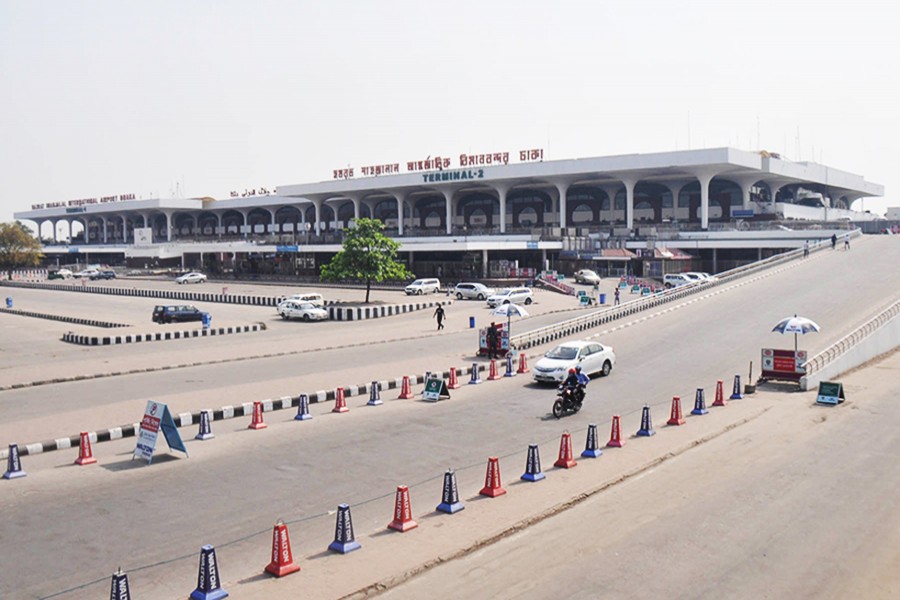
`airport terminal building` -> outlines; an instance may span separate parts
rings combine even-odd
[[[53,202],[14,214],[17,219],[34,223],[44,240],[50,264],[78,262],[179,265],[188,267],[311,275],[340,248],[342,233],[356,218],[371,217],[386,223],[386,233],[401,244],[400,255],[419,276],[487,277],[511,269],[539,270],[584,263],[611,274],[645,268],[667,270],[666,259],[690,259],[694,269],[713,271],[803,244],[811,235],[817,239],[874,216],[849,209],[856,199],[883,196],[883,187],[857,175],[812,162],[792,162],[773,153],[719,148],[548,161],[541,148],[335,169],[330,180],[308,184],[279,185],[275,191],[255,190],[228,198],[138,199],[132,195]]]

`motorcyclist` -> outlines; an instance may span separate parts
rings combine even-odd
[[[567,389],[571,390],[573,399],[580,404],[584,398],[584,383],[588,378],[580,372],[580,367],[569,368],[568,375],[562,384],[560,389]]]

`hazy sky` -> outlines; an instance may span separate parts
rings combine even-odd
[[[400,162],[461,154],[544,148],[546,160],[720,146],[776,151],[793,160],[815,160],[885,185],[885,200],[864,202],[872,212],[899,205],[900,73],[896,7],[884,0],[843,2],[555,1],[350,2],[260,1],[0,1],[0,222],[36,203],[131,193],[139,197],[210,196],[223,199],[233,190],[330,180],[334,168]]]

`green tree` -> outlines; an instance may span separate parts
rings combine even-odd
[[[321,279],[335,281],[345,279],[366,280],[366,297],[365,302],[369,303],[371,283],[389,280],[401,280],[415,277],[404,265],[396,260],[396,253],[400,244],[383,234],[384,224],[378,219],[361,218],[356,221],[355,227],[345,230],[343,248],[328,264],[321,267]]]
[[[13,269],[37,266],[43,256],[41,242],[33,236],[31,230],[19,221],[12,223],[0,223],[0,271],[6,271],[11,279]]]

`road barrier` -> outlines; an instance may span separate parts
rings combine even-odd
[[[692,415],[701,415],[708,414],[708,409],[706,408],[704,388],[697,388],[695,396],[695,401],[694,408],[691,412]]]
[[[362,546],[355,540],[350,509],[349,504],[339,504],[336,518],[335,539],[328,547],[329,550],[343,554],[351,552],[360,548]]]
[[[58,321],[81,325],[104,328],[115,328],[130,327],[131,325],[127,324],[80,318],[58,315],[8,308],[0,308],[0,313]]]
[[[581,454],[582,457],[587,458],[595,458],[602,455],[602,451],[598,446],[597,424],[590,423],[588,427],[586,438],[585,450]]]
[[[641,424],[639,429],[636,434],[638,436],[648,437],[656,434],[653,428],[650,413],[650,408],[648,405],[644,405],[642,412]]]
[[[485,496],[493,498],[508,493],[503,487],[502,488],[498,457],[489,457],[486,470],[485,483],[484,487],[480,490],[479,494]]]
[[[418,527],[418,524],[412,517],[410,494],[408,486],[400,485],[396,491],[395,506],[393,519],[387,528],[401,532],[405,532]]]
[[[159,341],[164,341],[202,337],[218,336],[263,331],[267,329],[265,323],[257,323],[250,325],[236,326],[202,329],[170,331],[142,334],[132,334],[113,336],[98,336],[82,335],[69,332],[62,335],[62,341],[73,344],[89,346],[102,346]]]
[[[526,481],[535,482],[545,479],[545,474],[542,472],[539,453],[539,446],[536,444],[530,444],[527,452],[525,472],[521,475],[520,479]]]
[[[554,465],[555,467],[559,468],[568,469],[577,466],[577,462],[574,460],[571,440],[571,436],[569,432],[564,432],[561,437],[558,458]]]
[[[295,572],[300,571],[300,566],[294,562],[287,525],[279,519],[274,526],[273,534],[271,562],[265,567],[265,571],[279,578]]]

